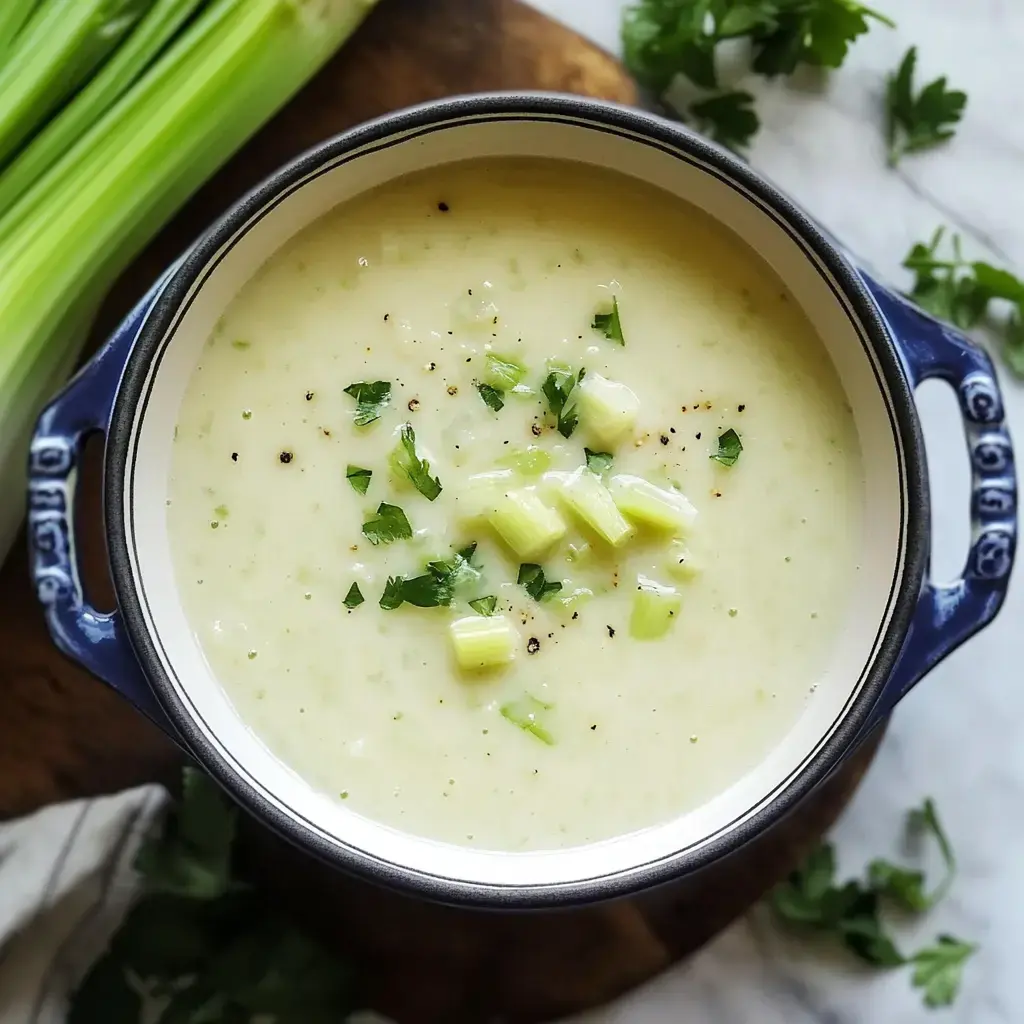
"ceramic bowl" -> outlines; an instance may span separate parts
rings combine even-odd
[[[448,902],[527,907],[588,901],[635,892],[695,871],[756,837],[820,783],[931,667],[992,620],[1005,596],[1015,549],[1016,501],[1013,455],[995,375],[987,355],[956,331],[926,315],[867,274],[793,202],[745,164],[684,128],[642,112],[571,97],[533,94],[457,98],[396,113],[336,137],[289,164],[234,206],[151,290],[103,348],[41,415],[31,450],[30,531],[34,580],[55,641],[62,650],[127,697],[172,735],[250,811],[315,856],[374,880]],[[773,267],[810,319],[834,362],[854,413],[864,460],[866,491],[862,554],[848,616],[807,708],[785,739],[757,768],[707,804],[666,824],[593,845],[548,852],[509,854],[467,849],[419,838],[361,817],[307,784],[276,759],[241,720],[208,666],[185,617],[176,587],[165,516],[173,428],[186,383],[212,327],[243,283],[290,237],[341,202],[400,175],[455,160],[506,155],[563,158],[616,170],[687,199],[741,237]],[[972,539],[960,579],[939,585],[928,579],[931,522],[926,463],[913,389],[928,378],[942,378],[959,397],[973,474],[970,508]],[[105,432],[105,523],[118,609],[101,615],[83,597],[74,557],[74,484],[84,436]]]

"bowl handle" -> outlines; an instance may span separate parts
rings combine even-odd
[[[864,729],[864,735],[891,713],[895,705],[930,669],[995,618],[1006,595],[1015,553],[1017,530],[1017,486],[1012,443],[1004,422],[1003,403],[992,362],[986,353],[953,328],[937,320],[862,272],[862,276],[886,318],[913,388],[933,377],[944,381],[956,391],[963,419],[972,472],[970,512],[972,542],[961,578],[942,586],[926,579],[896,666]]]
[[[172,271],[167,272],[122,322],[102,347],[40,414],[29,453],[28,530],[31,573],[51,637],[61,651],[128,699],[134,706],[174,739],[176,734],[159,705],[139,665],[118,611],[99,613],[85,599],[75,555],[74,517],[76,477],[84,443],[91,434],[107,432],[119,382],[136,337]]]

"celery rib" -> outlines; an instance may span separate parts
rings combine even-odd
[[[159,55],[204,0],[156,0],[150,11],[99,72],[18,156],[0,177],[0,216],[6,213],[133,84]]]
[[[7,164],[17,152],[19,147],[68,96],[72,95],[107,58],[152,5],[155,0],[77,0],[71,4],[56,0],[45,0],[18,37],[0,73],[0,166]]]
[[[9,51],[15,42],[20,32],[31,16],[36,6],[37,0],[3,0],[0,10],[0,68],[5,61]]]
[[[31,419],[73,359],[81,340],[81,318],[91,315],[114,280],[184,201],[308,80],[345,41],[372,6],[372,0],[214,0],[144,74],[0,221],[0,319],[4,342],[0,350],[0,394],[17,396],[17,402],[0,403],[0,467],[10,467],[2,482],[13,489],[22,486],[24,444]],[[0,551],[9,550],[22,512],[16,502],[0,506]]]

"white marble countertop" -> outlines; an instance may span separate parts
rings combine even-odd
[[[980,943],[982,949],[966,969],[963,989],[952,1010],[927,1011],[904,970],[877,973],[825,956],[777,934],[757,915],[737,925],[690,961],[613,1007],[586,1017],[586,1024],[666,1024],[682,1020],[712,1024],[912,1024],[932,1017],[960,1024],[1016,1024],[1024,1019],[1024,991],[1017,976],[1024,953],[1024,741],[1024,580],[1020,571],[998,622],[938,667],[899,707],[877,761],[835,834],[843,871],[859,874],[871,857],[899,853],[904,811],[933,795],[959,855],[959,876],[948,899],[903,939],[907,949],[944,931]],[[751,152],[751,163],[792,195],[893,284],[909,283],[899,264],[910,245],[946,223],[963,235],[967,253],[1024,272],[1024,6],[1017,0],[879,0],[875,5],[899,22],[895,32],[877,28],[856,44],[845,66],[831,76],[824,94],[752,82],[764,126]],[[880,110],[884,78],[911,43],[919,47],[919,72],[928,80],[943,72],[970,95],[967,113],[955,139],[945,148],[905,160],[895,172],[885,166]],[[936,575],[950,576],[959,569],[967,543],[967,463],[951,396],[938,386],[920,396],[932,473]],[[532,0],[539,7],[616,51],[622,0]],[[1017,445],[1024,444],[1024,386],[1001,374]]]

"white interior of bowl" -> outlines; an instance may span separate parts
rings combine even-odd
[[[617,874],[699,846],[734,829],[786,788],[835,730],[860,689],[888,621],[902,572],[905,507],[902,462],[883,384],[837,287],[773,214],[712,168],[624,133],[561,118],[505,116],[459,120],[368,145],[321,170],[248,225],[208,268],[151,366],[148,400],[139,405],[129,453],[125,514],[135,586],[139,589],[146,621],[176,692],[225,761],[267,800],[330,843],[353,848],[373,858],[451,879],[497,886],[552,885]],[[606,167],[643,179],[700,206],[747,241],[781,276],[816,328],[838,370],[854,412],[866,469],[863,552],[849,615],[826,672],[785,742],[754,770],[708,804],[669,823],[609,841],[556,852],[498,854],[462,848],[410,836],[355,814],[313,788],[275,758],[239,717],[205,661],[177,597],[165,516],[172,434],[187,381],[213,325],[235,294],[275,249],[325,211],[382,182],[425,167],[468,158],[504,155],[564,158]]]

